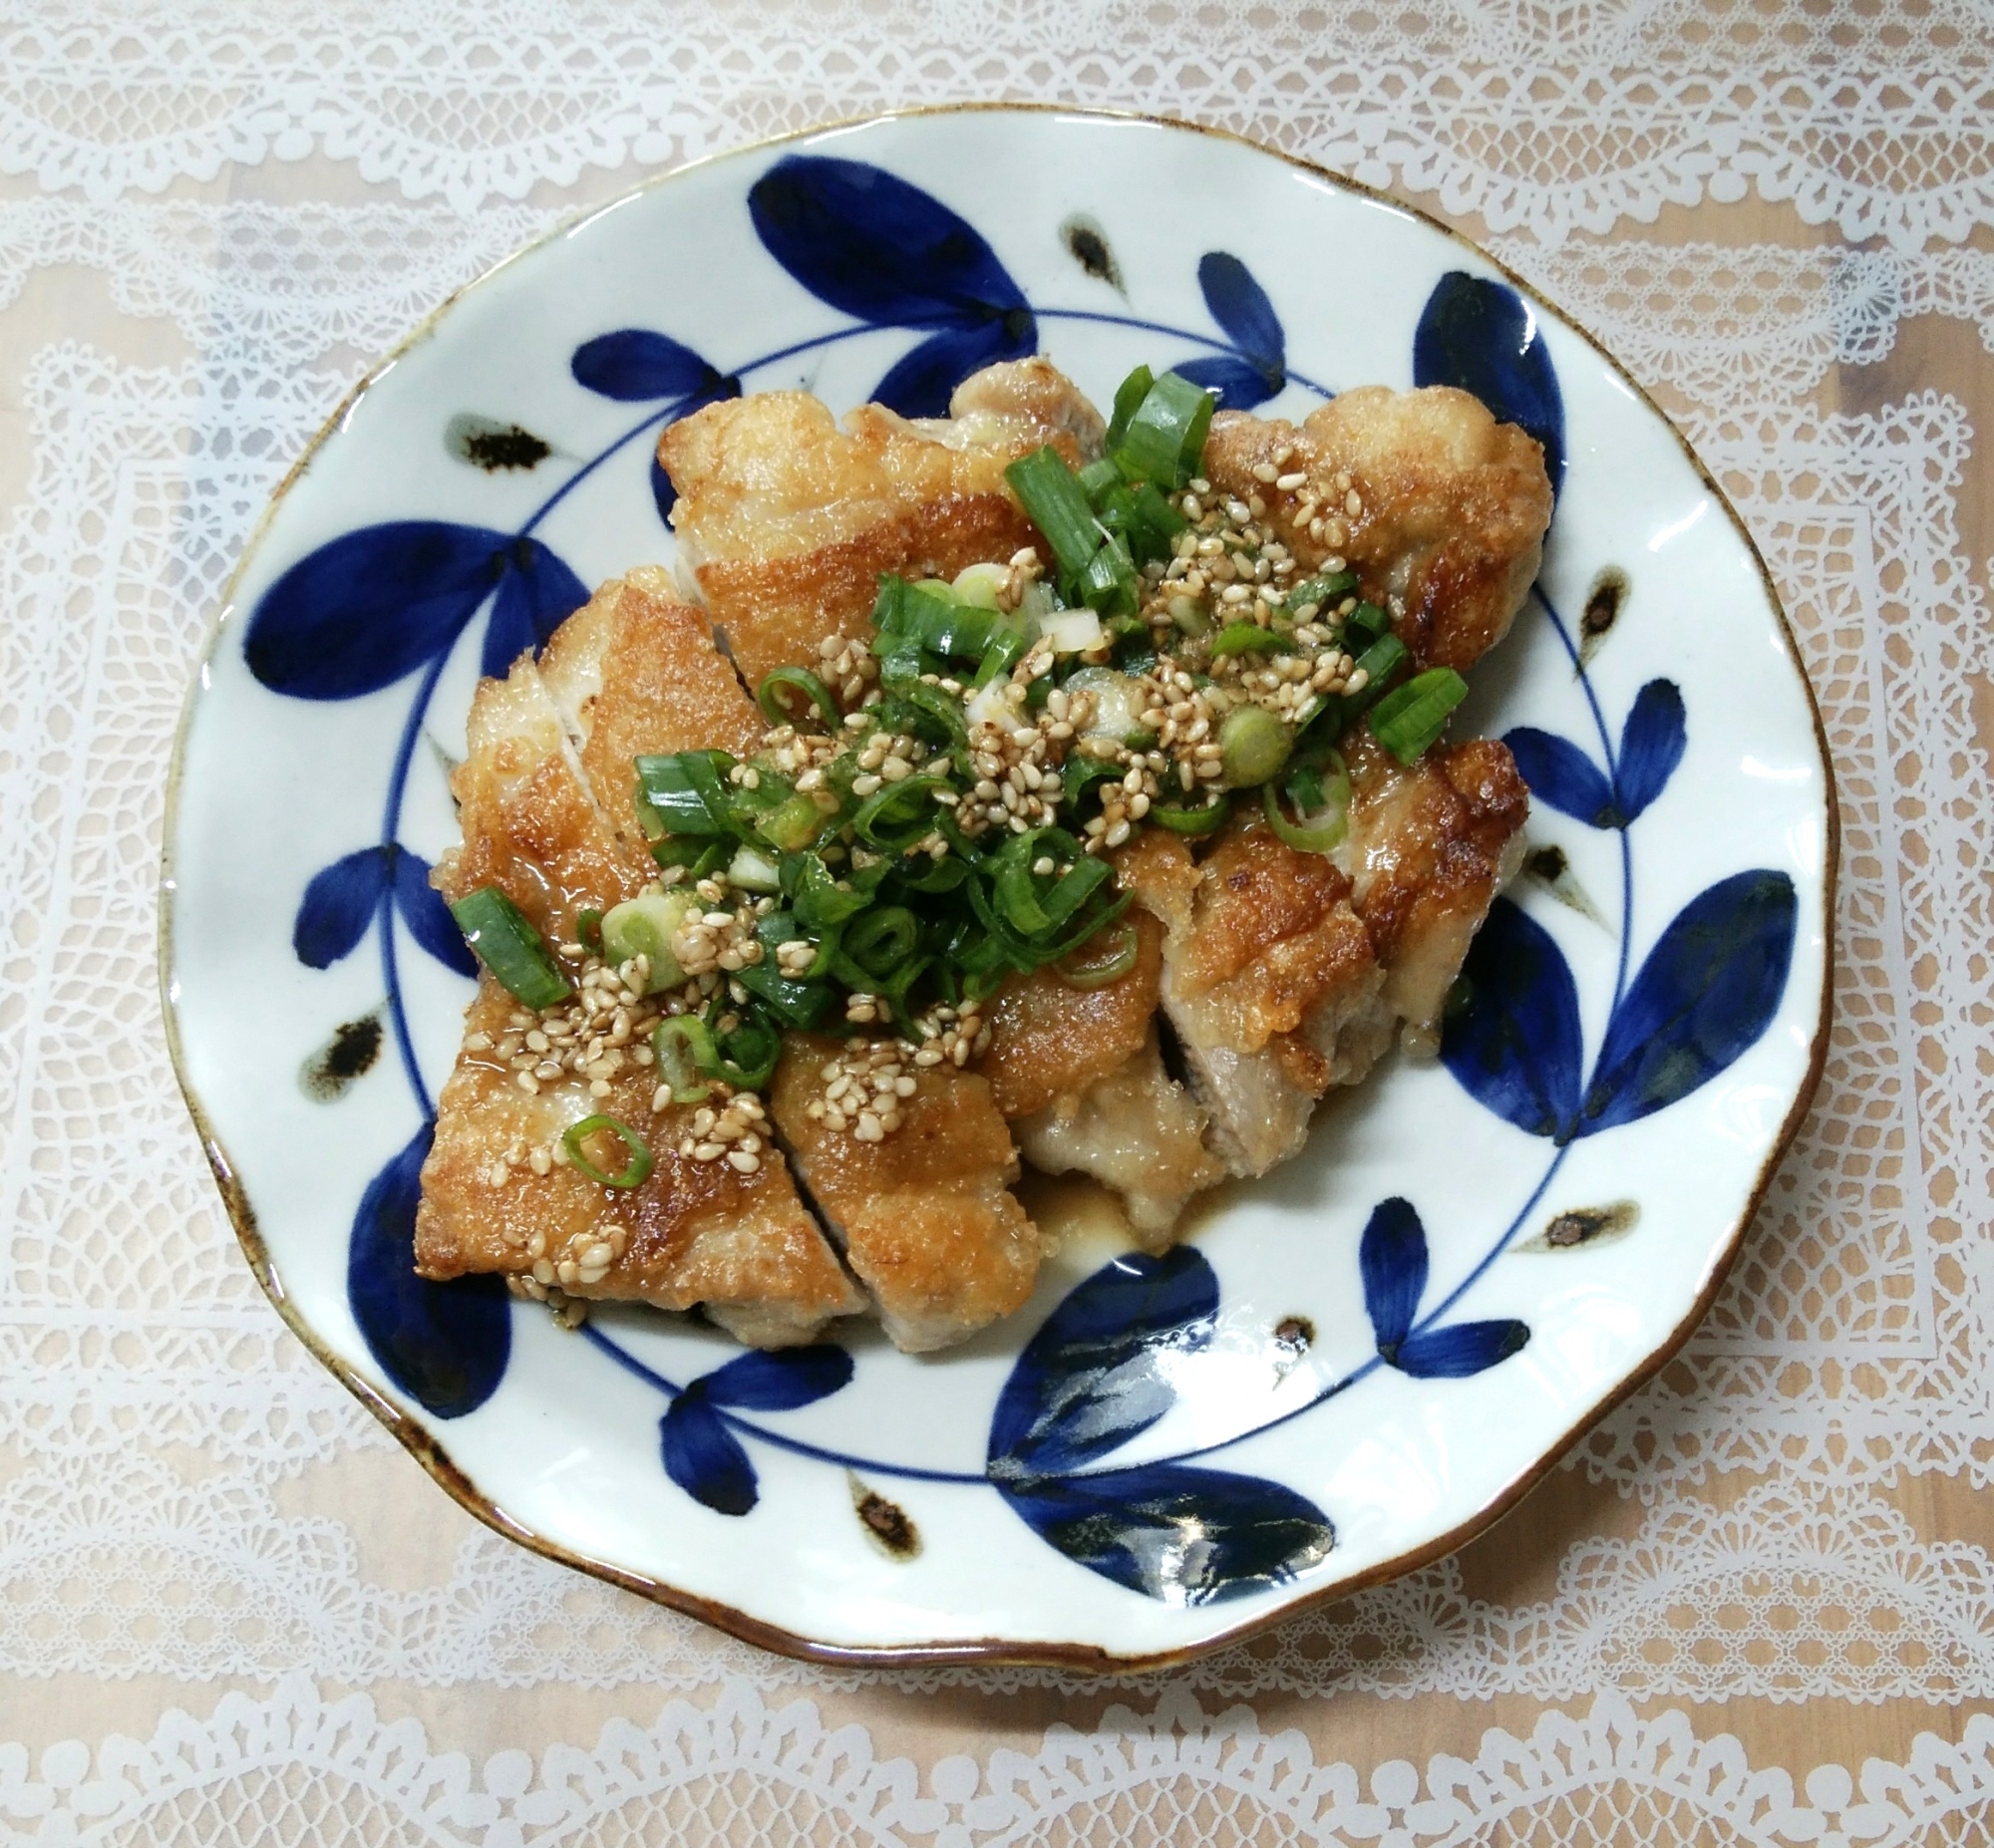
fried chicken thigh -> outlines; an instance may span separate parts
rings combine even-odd
[[[1395,630],[1420,667],[1445,666],[1464,671],[1502,639],[1535,578],[1553,500],[1539,445],[1516,426],[1499,424],[1472,394],[1444,386],[1400,393],[1372,385],[1348,391],[1311,413],[1301,425],[1221,411],[1212,422],[1201,467],[1214,486],[1239,499],[1259,494],[1280,537],[1307,571],[1337,556],[1359,573],[1363,594],[1389,610]],[[1262,463],[1307,475],[1302,485],[1288,491],[1263,482],[1253,472]]]

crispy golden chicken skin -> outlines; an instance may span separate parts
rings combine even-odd
[[[1520,856],[1529,797],[1508,749],[1497,741],[1478,740],[1436,748],[1409,769],[1398,764],[1364,729],[1346,752],[1353,791],[1350,813],[1354,903],[1386,975],[1384,994],[1393,1012],[1419,1034],[1431,1034],[1477,930]]]
[[[1211,1147],[1233,1174],[1258,1174],[1300,1150],[1315,1102],[1332,1085],[1361,1079],[1390,1038],[1380,996],[1384,980],[1365,927],[1350,906],[1351,881],[1329,858],[1288,847],[1254,814],[1223,829],[1186,896],[1181,875],[1153,863],[1137,893],[1157,893],[1176,915],[1165,946],[1163,997],[1199,1100],[1211,1118]]]
[[[772,1149],[757,1173],[744,1175],[724,1161],[700,1163],[679,1152],[694,1110],[686,1105],[653,1117],[648,1106],[656,1075],[633,1065],[611,1079],[608,1096],[595,1096],[579,1077],[524,1093],[511,1070],[492,1056],[466,1051],[441,1092],[434,1146],[424,1165],[416,1234],[418,1270],[436,1281],[481,1271],[534,1275],[576,1297],[640,1301],[674,1311],[704,1305],[713,1319],[750,1345],[773,1347],[811,1341],[831,1318],[861,1313],[866,1304],[800,1200],[788,1171]],[[573,1123],[600,1111],[643,1128],[655,1165],[642,1186],[626,1191],[602,1187],[564,1163],[541,1175],[505,1155],[545,1147]],[[467,1033],[496,1042],[518,1005],[488,975],[467,1017]],[[613,1136],[603,1135],[583,1148],[605,1173],[629,1159]]]
[[[1342,557],[1360,576],[1363,593],[1391,611],[1396,632],[1420,665],[1466,669],[1502,639],[1534,580],[1553,501],[1539,444],[1515,426],[1498,424],[1477,398],[1451,387],[1432,387],[1403,393],[1367,386],[1343,394],[1312,413],[1301,426],[1223,411],[1213,418],[1201,467],[1214,486],[1240,499],[1259,494],[1271,522],[1304,568],[1313,570],[1329,557]],[[1290,490],[1262,482],[1253,472],[1262,463],[1307,479]]]
[[[468,722],[470,753],[451,777],[463,831],[463,845],[439,857],[433,883],[452,902],[484,886],[498,886],[548,940],[572,940],[579,909],[601,908],[637,894],[656,876],[655,865],[639,846],[619,838],[595,803],[554,701],[531,658],[523,657],[504,679],[480,682]]]
[[[1164,1242],[1187,1197],[1223,1178],[1223,1170],[1204,1147],[1205,1114],[1163,1068],[1154,1022],[1161,992],[1163,929],[1154,916],[1138,909],[1127,914],[1137,934],[1137,960],[1125,975],[1096,989],[1075,988],[1047,967],[1007,982],[986,1011],[993,1038],[978,1067],[1028,1159],[1045,1173],[1084,1172],[1121,1193],[1131,1227],[1145,1243]]]
[[[743,1341],[770,1347],[811,1340],[831,1317],[860,1313],[866,1304],[802,1203],[778,1150],[766,1147],[753,1174],[684,1153],[695,1109],[650,1110],[657,1075],[620,1049],[597,1072],[540,1078],[531,1092],[493,1050],[520,1007],[488,975],[467,1018],[465,1047],[440,1098],[435,1141],[423,1171],[416,1237],[418,1271],[437,1280],[484,1270],[530,1276],[580,1298],[638,1299],[671,1310],[700,1305]],[[605,778],[636,754],[693,748],[712,736],[743,738],[741,713],[753,713],[698,611],[669,600],[658,578],[607,585],[557,633],[538,666],[523,656],[504,681],[484,681],[473,703],[470,755],[454,775],[466,845],[438,863],[437,884],[450,898],[496,883],[550,941],[572,941],[578,907],[606,905],[645,889],[657,873],[632,824],[620,836],[608,817],[631,806],[622,773],[608,804],[598,805],[581,770],[592,760]],[[640,1134],[655,1161],[647,1181],[630,1191],[599,1186],[565,1163],[536,1174],[528,1156],[596,1112],[613,1115]],[[671,680],[618,665],[658,648],[675,667]],[[611,1137],[592,1159],[605,1172],[620,1171],[628,1156]]]
[[[951,577],[970,563],[1007,558],[1037,536],[1002,478],[1007,463],[1050,443],[1076,462],[1099,453],[1102,423],[1071,383],[1041,359],[991,366],[957,388],[950,419],[909,422],[876,405],[853,410],[841,429],[822,402],[805,393],[770,393],[714,404],[666,429],[658,454],[679,494],[672,524],[715,623],[753,686],[779,665],[814,665],[829,635],[866,643],[879,573]]]
[[[539,660],[539,674],[578,750],[578,764],[618,838],[649,861],[632,803],[635,757],[696,749],[723,749],[742,759],[759,747],[765,728],[764,716],[745,695],[733,667],[717,650],[708,618],[679,597],[667,571],[642,566],[621,580],[613,580],[559,626]]]
[[[1074,987],[1049,967],[1009,979],[984,1011],[992,1039],[978,1066],[1002,1113],[1009,1119],[1034,1114],[1064,1094],[1079,1092],[1118,1070],[1143,1049],[1158,1002],[1162,971],[1162,929],[1153,917],[1137,912],[1131,916],[1137,933],[1137,960],[1126,974],[1097,988]]]
[[[913,1094],[900,1100],[901,1125],[881,1141],[867,1142],[813,1115],[810,1106],[824,1095],[823,1070],[841,1050],[838,1042],[797,1033],[788,1037],[770,1094],[770,1108],[814,1202],[837,1233],[850,1266],[871,1294],[888,1337],[904,1352],[926,1352],[952,1345],[1019,1308],[1029,1295],[1044,1252],[1039,1232],[1008,1188],[1019,1172],[1017,1152],[985,1079],[947,1065],[916,1071]]]

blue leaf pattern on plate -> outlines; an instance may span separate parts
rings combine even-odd
[[[292,943],[296,959],[306,967],[323,970],[352,952],[366,932],[389,881],[387,851],[378,845],[347,854],[313,876],[306,886],[293,926]]]
[[[430,883],[431,863],[403,846],[393,849],[394,863],[393,885],[397,910],[414,940],[429,954],[462,976],[476,977],[479,966],[441,894]]]
[[[849,1382],[854,1368],[849,1353],[831,1343],[768,1352],[750,1351],[695,1380],[675,1397],[660,1422],[662,1463],[671,1479],[701,1503],[721,1513],[743,1517],[759,1503],[759,1480],[749,1456],[719,1407],[767,1412],[797,1409],[834,1393]]]
[[[1505,1318],[1445,1326],[1409,1336],[1400,1345],[1390,1361],[1400,1371],[1417,1379],[1470,1378],[1513,1356],[1526,1346],[1531,1332],[1523,1322]]]
[[[262,684],[281,694],[312,700],[342,700],[362,696],[394,683],[447,649],[502,578],[513,534],[430,519],[364,526],[330,541],[291,566],[259,600],[242,644],[249,669]]]
[[[1023,293],[979,232],[932,195],[872,164],[820,156],[790,155],[778,161],[749,191],[750,216],[765,247],[800,284],[826,303],[870,325],[932,329],[934,335],[888,371],[873,396],[907,416],[943,415],[954,386],[970,373],[993,362],[1026,357],[1037,351],[1037,324]]]
[[[1034,333],[1026,297],[978,231],[931,194],[872,164],[825,156],[789,155],[776,162],[749,191],[750,214],[762,242],[783,268],[820,300],[861,321],[880,326],[971,328],[1011,318],[1019,335]]]
[[[1662,933],[1613,1015],[1584,1106],[1583,1135],[1634,1121],[1677,1101],[1729,1067],[1764,1034],[1785,992],[1797,927],[1797,895],[1785,872],[1754,869],[1720,881],[1689,902]]]
[[[1580,748],[1557,735],[1528,727],[1516,727],[1500,740],[1509,750],[1531,794],[1559,811],[1599,829],[1617,826],[1621,817],[1606,775]]]
[[[243,644],[247,665],[261,684],[290,697],[319,701],[348,700],[387,687],[446,651],[495,589],[504,612],[500,635],[532,635],[536,643],[587,596],[573,572],[539,541],[497,530],[442,521],[412,520],[361,527],[324,544],[289,568],[264,595],[250,618]]]
[[[1463,972],[1469,990],[1466,1006],[1445,1021],[1441,1058],[1462,1085],[1486,1106],[1527,1133],[1564,1140],[1573,1132],[1581,1094],[1582,1045],[1576,991],[1569,967],[1551,936],[1510,901],[1498,896],[1471,947]]]
[[[1512,287],[1461,271],[1444,273],[1429,297],[1414,337],[1414,376],[1417,386],[1450,385],[1473,393],[1501,421],[1517,424],[1543,447],[1546,469],[1554,496],[1561,488],[1565,465],[1564,418],[1560,387],[1534,316]]]
[[[1334,1545],[1334,1528],[1320,1509],[1295,1491],[1261,1478],[1159,1462],[1086,1476],[998,1483],[1006,1502],[1049,1544],[1084,1567],[1134,1591],[1173,1605],[1198,1605],[1231,1600],[1286,1582],[1327,1558]]]
[[[689,1391],[702,1395],[714,1404],[755,1411],[794,1410],[837,1392],[852,1378],[853,1366],[849,1353],[832,1343],[769,1351],[747,1352],[694,1382]]]
[[[1621,734],[1618,772],[1618,806],[1625,823],[1638,818],[1663,790],[1687,748],[1685,707],[1679,689],[1670,680],[1658,679],[1648,682],[1638,693]]]
[[[428,1122],[368,1185],[356,1213],[348,1253],[347,1293],[350,1307],[370,1352],[394,1386],[441,1419],[465,1415],[484,1403],[500,1384],[509,1358],[510,1302],[500,1279],[487,1275],[434,1284],[415,1272],[414,1231],[421,1168],[433,1141],[434,1125]]]
[[[642,328],[625,328],[599,336],[575,349],[569,365],[574,381],[598,395],[621,402],[653,402],[700,396],[739,395],[739,379],[730,380],[696,352],[662,333]]]
[[[1019,1355],[992,1413],[987,1466],[996,1478],[1073,1470],[1106,1455],[1157,1421],[1174,1400],[1174,1388],[1158,1365],[1162,1357],[1197,1351],[1209,1343],[1218,1306],[1218,1286],[1206,1260],[1191,1247],[1181,1246],[1159,1258],[1134,1253],[1116,1258],[1070,1292]]]
[[[1408,1336],[1426,1288],[1429,1265],[1427,1242],[1421,1218],[1408,1200],[1396,1196],[1380,1202],[1373,1210],[1360,1242],[1359,1261],[1365,1302],[1378,1350],[1389,1360]]]
[[[1208,310],[1238,350],[1239,357],[1211,356],[1179,364],[1171,369],[1193,383],[1217,394],[1222,408],[1247,411],[1277,395],[1286,385],[1285,333],[1282,324],[1264,290],[1239,258],[1225,251],[1209,251],[1200,260],[1196,276]]]
[[[662,1463],[671,1480],[700,1502],[722,1514],[745,1517],[759,1502],[759,1480],[745,1449],[713,1405],[691,1388],[671,1402],[659,1423]]]
[[[1219,408],[1242,411],[1254,408],[1274,395],[1261,372],[1250,363],[1225,355],[1210,355],[1175,364],[1170,370],[1207,392],[1215,394]]]
[[[485,639],[481,671],[487,676],[502,677],[519,655],[529,649],[537,654],[563,619],[587,601],[588,591],[573,571],[539,540],[522,536],[508,547],[508,567],[500,583]]]

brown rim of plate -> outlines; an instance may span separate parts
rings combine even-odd
[[[1828,737],[1793,632],[1762,553],[1729,497],[1672,421],[1594,334],[1481,246],[1437,217],[1378,188],[1220,128],[1140,113],[1022,102],[922,106],[835,119],[713,154],[649,176],[618,196],[564,220],[452,293],[347,395],[273,491],[224,586],[178,723],[169,760],[162,855],[159,972],[164,1023],[174,1072],[243,1252],[261,1288],[294,1336],[372,1412],[454,1500],[485,1524],[533,1552],[698,1619],[750,1643],[794,1658],[838,1666],[888,1668],[982,1664],[1131,1674],[1163,1671],[1256,1636],[1282,1622],[1405,1574],[1459,1549],[1502,1517],[1555,1466],[1575,1440],[1665,1367],[1709,1310],[1814,1096],[1828,1057],[1834,973],[1833,917],[1839,866],[1838,800]],[[1232,143],[1416,219],[1489,264],[1513,288],[1582,338],[1666,428],[1750,554],[1812,718],[1826,795],[1820,924],[1824,947],[1822,989],[1806,1074],[1747,1197],[1688,1312],[1644,1359],[1496,1493],[1445,1534],[1365,1570],[1324,1583],[1200,1642],[1141,1657],[1121,1657],[1097,1646],[984,1639],[909,1647],[830,1645],[787,1631],[740,1611],[562,1547],[514,1521],[460,1468],[430,1430],[325,1346],[291,1303],[258,1229],[256,1216],[184,1071],[172,985],[173,846],[184,746],[200,692],[200,673],[219,643],[238,585],[279,503],[358,401],[402,355],[431,336],[460,298],[555,239],[686,172],[842,130],[881,122],[976,114],[1016,114],[1156,127]]]

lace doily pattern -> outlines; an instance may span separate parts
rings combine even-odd
[[[1273,0],[1241,27],[1232,10],[1175,0],[927,8],[901,0],[764,8],[752,34],[725,0],[566,8],[341,5],[280,31],[260,11],[222,0],[149,18],[111,0],[85,2],[0,25],[0,169],[102,201],[264,161],[328,156],[412,198],[442,197],[461,210],[627,163],[660,163],[832,117],[925,103],[1019,98],[1140,110],[1218,123],[1367,179],[1438,194],[1447,209],[1550,242],[1709,198],[1790,200],[1803,219],[1910,251],[1994,218],[1993,61],[1987,15],[1969,0],[1741,6],[1730,0],[1598,0],[1486,9],[1460,0],[1409,10],[1354,0]]]
[[[1872,418],[1703,420],[1691,432],[1744,507],[1780,583],[1824,711],[1837,768],[1843,831],[1835,1029],[1825,1082],[1728,1286],[1685,1361],[1603,1422],[1580,1448],[1588,1468],[1632,1487],[1724,1469],[1804,1471],[1822,1481],[1893,1480],[1900,1470],[1945,1469],[1984,1486],[1994,1448],[1994,1413],[1985,1361],[1992,1333],[1982,1254],[1990,1225],[1994,1083],[1980,1045],[1994,1002],[1987,958],[1989,822],[1971,705],[1973,679],[1990,671],[1983,594],[1960,555],[1954,508],[1971,438],[1958,404],[1927,392]]]
[[[1756,1768],[1735,1737],[1701,1737],[1681,1710],[1642,1719],[1622,1697],[1603,1694],[1583,1715],[1547,1709],[1526,1738],[1492,1728],[1473,1758],[1387,1759],[1368,1770],[1318,1759],[1300,1731],[1268,1731],[1243,1704],[1211,1712],[1180,1692],[1147,1709],[1111,1704],[1091,1734],[1056,1724],[1034,1750],[945,1755],[929,1765],[878,1754],[862,1726],[831,1727],[807,1699],[775,1707],[737,1680],[704,1704],[672,1700],[650,1726],[612,1720],[592,1744],[494,1750],[475,1763],[462,1752],[436,1751],[416,1720],[384,1721],[364,1694],[328,1701],[308,1680],[293,1679],[265,1700],[227,1694],[204,1719],[173,1708],[146,1740],[60,1741],[32,1760],[20,1745],[0,1746],[0,1844],[107,1839],[134,1842],[293,1839],[324,1826],[351,1840],[422,1840],[447,1848],[504,1848],[620,1842],[833,1841],[885,1848],[1008,1848],[1114,1840],[1140,1848],[1194,1839],[1455,1848],[1513,1842],[1721,1842],[1732,1848],[1862,1842],[1878,1848],[1946,1848],[1986,1838],[1994,1806],[1994,1722],[1975,1714],[1958,1745],[1921,1733],[1903,1763],[1869,1758],[1858,1781],[1837,1763],[1818,1764],[1798,1784],[1786,1769]]]

